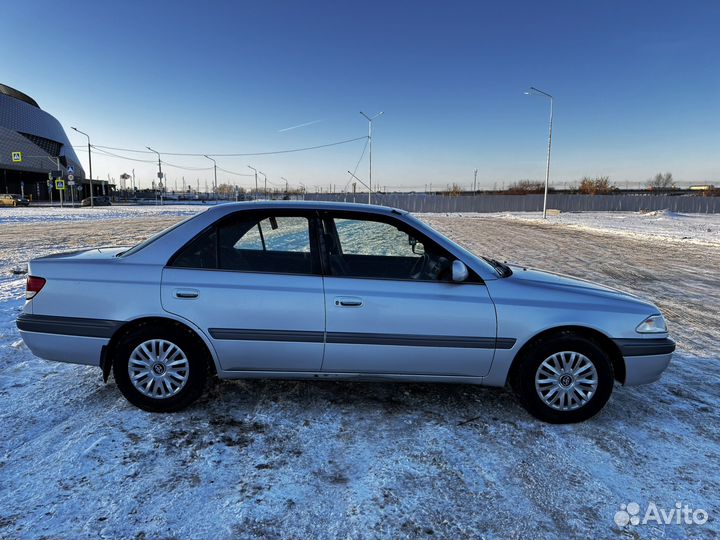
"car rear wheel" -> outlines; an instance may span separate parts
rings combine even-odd
[[[168,412],[180,410],[195,401],[203,392],[207,377],[207,354],[199,340],[188,333],[177,328],[147,325],[128,332],[118,342],[113,352],[113,374],[119,388],[128,401],[142,409],[153,412]]]
[[[539,340],[529,347],[514,370],[511,380],[511,385],[524,407],[534,416],[543,421],[551,423],[570,423],[583,421],[592,417],[602,409],[611,395],[614,383],[614,375],[611,361],[607,353],[594,341],[583,336],[567,333]]]

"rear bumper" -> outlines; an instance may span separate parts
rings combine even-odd
[[[658,339],[619,339],[615,340],[623,356],[625,367],[625,376],[624,385],[629,386],[650,383],[657,381],[669,364],[675,347],[675,342],[667,337]]]
[[[118,321],[38,315],[22,313],[17,320],[17,324],[21,337],[33,354],[43,359],[95,366],[100,366],[103,347],[107,345],[114,332],[122,323]]]
[[[20,334],[23,340],[33,354],[41,358],[49,360],[94,366],[99,366],[103,347],[108,344],[109,339],[103,338],[32,332],[20,330]]]

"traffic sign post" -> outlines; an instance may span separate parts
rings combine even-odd
[[[69,189],[71,196],[71,204],[74,209],[74,191],[73,186],[75,185],[74,176],[71,174],[68,175],[68,180],[67,185],[68,185],[70,189]]]
[[[22,162],[22,152],[18,151],[12,151],[11,154],[12,162],[14,163],[18,163]]]
[[[60,193],[60,205],[62,209],[63,207],[63,192],[65,189],[65,181],[61,179],[56,179],[55,182],[55,187]]]

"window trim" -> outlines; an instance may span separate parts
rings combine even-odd
[[[195,235],[174,252],[165,264],[165,268],[186,270],[230,272],[247,274],[313,276],[324,276],[320,253],[320,247],[318,239],[319,222],[317,211],[313,210],[271,209],[241,210],[221,217]],[[216,252],[215,268],[197,268],[181,266],[174,266],[174,262],[189,245],[213,229],[217,229],[224,223],[235,219],[250,220],[256,220],[256,225],[262,220],[271,217],[294,217],[307,219],[312,271],[307,273],[287,272],[273,272],[218,268],[219,258],[219,234],[216,234],[215,248]]]

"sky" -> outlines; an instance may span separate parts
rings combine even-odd
[[[477,168],[478,184],[486,189],[524,179],[544,180],[550,100],[523,94],[532,85],[555,96],[551,183],[561,185],[588,176],[607,176],[618,186],[645,181],[659,171],[670,171],[679,182],[720,182],[720,1],[655,1],[355,2],[269,1],[244,2],[184,1],[62,2],[38,0],[3,10],[1,82],[27,93],[63,124],[83,163],[87,163],[86,139],[69,128],[75,126],[91,135],[93,145],[142,150],[148,145],[163,153],[256,153],[320,145],[367,136],[368,123],[359,113],[385,113],[374,122],[372,184],[390,189],[419,190],[455,183],[470,188]],[[248,164],[265,172],[272,187],[285,184],[341,190],[347,185],[351,169],[367,184],[369,165],[365,138],[345,144],[289,154],[215,158],[223,170],[252,175]],[[133,170],[140,185],[148,185],[156,172],[155,155],[109,150],[140,162],[110,156],[93,150],[93,176],[116,178]],[[162,156],[169,186],[212,181],[212,162],[203,156]],[[218,171],[218,181],[251,187],[255,178]]]

